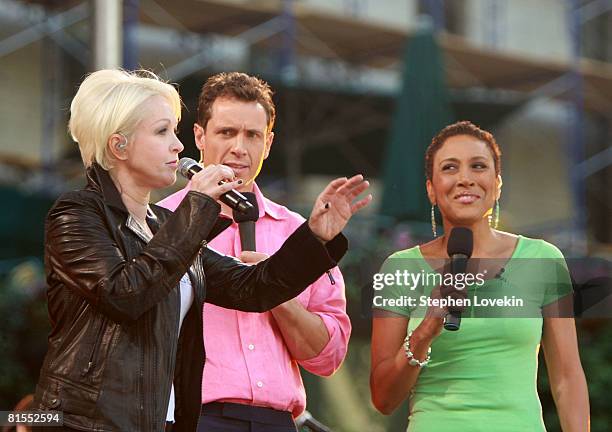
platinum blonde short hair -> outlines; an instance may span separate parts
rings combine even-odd
[[[128,140],[143,117],[142,110],[138,108],[151,96],[161,96],[165,98],[179,121],[181,113],[181,99],[175,87],[163,81],[152,72],[142,70],[133,72],[118,70],[101,70],[89,74],[81,84],[71,104],[70,110],[69,131],[74,141],[78,143],[83,163],[87,167],[96,162],[106,170],[112,168],[112,160],[109,156],[107,142],[115,132],[124,135]]]

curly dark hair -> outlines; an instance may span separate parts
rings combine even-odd
[[[484,142],[492,153],[496,175],[501,175],[501,150],[494,137],[491,133],[478,127],[469,121],[460,121],[447,126],[440,131],[432,140],[425,153],[425,171],[427,180],[432,180],[433,172],[433,162],[435,154],[442,146],[446,140],[454,136],[463,135],[467,135],[472,136]]]
[[[224,72],[212,76],[206,81],[201,90],[198,101],[197,121],[201,126],[205,128],[212,115],[212,106],[215,100],[220,97],[227,97],[247,102],[257,102],[262,105],[267,115],[268,131],[271,131],[275,120],[275,106],[272,99],[272,90],[266,82],[256,77],[238,72]]]

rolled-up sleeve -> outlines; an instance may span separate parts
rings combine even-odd
[[[306,310],[319,316],[326,327],[329,335],[329,341],[318,355],[312,358],[297,362],[304,368],[315,375],[324,376],[330,376],[340,367],[346,355],[351,331],[351,323],[346,311],[346,301],[344,280],[339,268],[335,267],[331,271],[335,284],[331,283],[327,273],[310,286],[310,298]]]

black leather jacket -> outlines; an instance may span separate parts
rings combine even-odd
[[[205,356],[202,332],[202,307],[204,300],[219,306],[246,311],[265,311],[297,295],[326,270],[333,267],[346,250],[346,239],[341,235],[324,245],[316,239],[306,224],[299,228],[271,258],[255,266],[248,266],[201,246],[230,223],[218,218],[221,206],[208,196],[190,191],[174,213],[152,204],[147,221],[155,235],[148,243],[129,215],[107,171],[95,165],[87,171],[88,184],[85,189],[64,194],[51,209],[46,220],[45,260],[49,314],[52,326],[47,354],[43,364],[33,406],[37,409],[51,409],[64,411],[64,424],[77,429],[95,431],[163,431],[171,387],[174,382],[176,400],[175,431],[195,431],[200,411],[202,372]],[[184,320],[177,340],[180,305],[179,280],[185,273],[189,274],[194,291],[194,301]]]

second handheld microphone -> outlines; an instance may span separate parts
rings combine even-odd
[[[473,251],[473,233],[470,229],[462,227],[456,227],[451,230],[447,245],[447,252],[450,258],[450,270],[453,275],[462,274],[466,272],[468,260],[471,256]],[[461,321],[461,312],[456,310],[451,310],[445,319],[444,328],[449,331],[455,331],[459,330]]]

